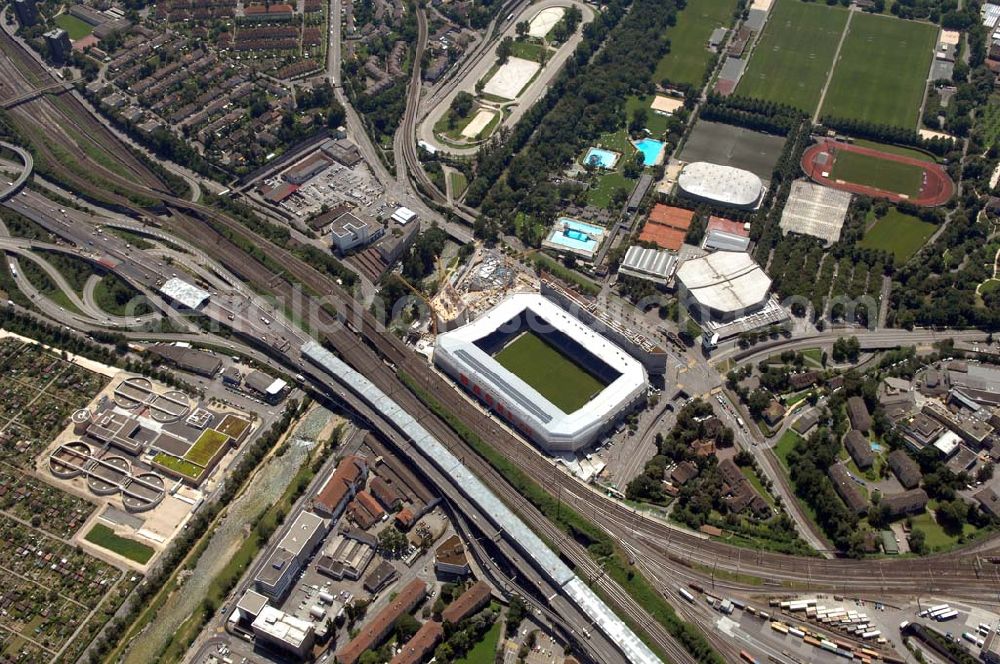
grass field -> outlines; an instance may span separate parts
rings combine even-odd
[[[563,412],[572,413],[588,402],[604,385],[532,331],[527,331],[495,355],[494,359],[502,366],[518,376]]]
[[[154,457],[153,461],[180,474],[194,479],[200,476],[204,469],[201,467],[189,461],[167,454],[161,452]]]
[[[500,620],[496,620],[491,627],[483,636],[466,654],[463,658],[456,660],[456,664],[494,664],[496,657],[497,644],[500,637]]]
[[[848,16],[844,9],[794,0],[778,0],[736,91],[737,94],[788,104],[811,113],[816,108]]]
[[[212,429],[206,429],[199,437],[195,443],[184,456],[185,459],[201,466],[205,466],[209,462],[219,449],[223,445],[228,441],[229,437],[225,434],[219,432]]]
[[[656,138],[660,138],[665,134],[667,127],[667,118],[660,114],[652,111],[650,107],[653,101],[654,97],[650,96],[643,97],[631,96],[626,101],[625,109],[627,122],[630,122],[634,111],[639,108],[645,108],[647,112],[645,128]]]
[[[94,27],[74,16],[64,13],[55,17],[54,22],[61,28],[67,31],[70,40],[74,41],[90,35]]]
[[[895,208],[890,208],[889,212],[866,231],[860,245],[865,248],[888,251],[893,253],[897,265],[902,265],[922,247],[937,227],[931,223],[925,222],[916,217],[901,213]]]
[[[897,145],[891,145],[864,139],[855,138],[853,142],[856,145],[874,149],[888,153],[918,159],[930,163],[936,163],[936,159],[931,155],[920,150],[913,148]]]
[[[983,137],[983,144],[987,146],[995,145],[1000,139],[1000,95],[995,94],[990,96],[989,102],[982,108],[977,111],[976,125],[981,130]]]
[[[787,470],[788,464],[787,460],[788,456],[802,438],[796,433],[789,429],[784,432],[778,442],[773,449],[775,454]]]
[[[919,194],[922,185],[923,169],[917,165],[885,160],[856,152],[838,151],[831,173],[832,178],[874,187],[888,191],[915,197]]]
[[[85,537],[87,541],[141,564],[146,564],[155,552],[154,549],[140,542],[118,535],[110,528],[97,522]]]
[[[931,513],[928,511],[912,517],[913,528],[921,530],[925,533],[925,542],[929,550],[933,552],[941,552],[952,548],[958,544],[959,536],[947,534]],[[971,524],[967,523],[963,526],[962,536],[967,539],[976,535],[978,529]],[[933,502],[928,505],[929,510],[933,508]]]
[[[661,83],[665,78],[672,83],[697,85],[701,83],[712,55],[706,46],[713,30],[718,27],[728,26],[732,24],[732,13],[737,4],[731,0],[698,0],[698,2],[689,2],[685,8],[677,14],[676,25],[670,29],[668,34],[671,44],[670,52],[660,60],[654,73],[654,83]]]
[[[452,196],[457,199],[464,193],[468,185],[467,179],[464,173],[457,171],[452,171],[449,175],[450,181],[450,185],[452,192]]]
[[[938,26],[871,14],[856,12],[852,20],[824,100],[821,116],[841,117],[915,129],[938,33]]]
[[[250,425],[247,420],[230,414],[224,418],[216,430],[237,440],[239,439]]]
[[[550,52],[549,48],[543,45],[529,41],[515,41],[512,46],[512,56],[537,62],[543,62]]]

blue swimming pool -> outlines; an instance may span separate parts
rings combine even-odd
[[[545,242],[556,248],[568,250],[575,253],[586,256],[596,251],[606,231],[603,227],[590,224],[566,217],[559,217]]]
[[[613,169],[618,161],[620,155],[616,152],[601,148],[591,147],[588,151],[584,159],[584,164],[608,170]]]
[[[644,166],[653,166],[661,164],[662,156],[665,146],[665,142],[649,138],[645,138],[632,144],[644,155]]]

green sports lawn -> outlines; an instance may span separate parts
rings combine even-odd
[[[938,32],[938,26],[885,16],[856,12],[852,20],[824,101],[821,115],[862,120],[880,124],[916,128]]]
[[[816,108],[849,13],[842,8],[791,0],[777,0],[767,24],[736,90],[736,94],[788,104],[811,114]]]
[[[925,222],[917,218],[900,212],[895,208],[891,208],[885,216],[877,220],[871,228],[866,231],[860,245],[865,248],[888,251],[893,253],[897,265],[902,265],[920,249],[937,228],[935,224]]]
[[[836,153],[836,157],[831,174],[832,178],[906,195],[912,198],[918,196],[922,184],[923,170],[920,166],[899,162],[886,160],[856,152],[840,150]]]
[[[154,549],[140,542],[118,535],[110,528],[98,522],[84,537],[87,541],[141,564],[146,564],[155,552]]]
[[[67,31],[70,40],[75,41],[91,34],[94,27],[75,16],[66,13],[62,13],[54,18],[54,22],[61,28]]]
[[[572,413],[580,408],[604,387],[603,383],[561,353],[534,332],[529,331],[522,334],[493,357],[499,364],[519,377],[564,413]]]
[[[733,20],[732,15],[737,3],[732,0],[698,0],[693,2],[689,1],[684,9],[677,14],[676,25],[669,30],[667,36],[671,44],[670,52],[660,60],[654,73],[654,82],[659,83],[666,79],[672,83],[697,85],[701,83],[712,54],[707,48],[707,44],[713,30],[718,27],[730,26]]]

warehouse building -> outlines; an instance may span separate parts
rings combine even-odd
[[[758,176],[749,171],[733,167],[705,162],[694,162],[685,166],[678,178],[678,186],[681,194],[693,199],[723,206],[744,209],[754,209],[759,205],[764,193],[764,184]]]
[[[633,246],[628,249],[619,269],[619,273],[652,282],[661,285],[667,285],[672,277],[677,261],[676,255],[668,251],[652,249],[638,246]]]

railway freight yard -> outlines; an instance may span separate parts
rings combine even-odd
[[[540,2],[218,3],[196,7],[172,0],[139,10],[112,3],[14,2],[0,10],[0,303],[1,392],[0,523],[6,536],[0,586],[0,651],[5,662],[404,662],[619,663],[989,662],[999,660],[1000,376],[997,366],[998,161],[994,86],[999,5],[855,2],[826,6],[783,0]]]

